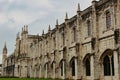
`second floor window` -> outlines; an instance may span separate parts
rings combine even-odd
[[[53,40],[54,50],[56,47],[56,38],[54,36]]]
[[[92,30],[91,27],[91,23],[88,19],[87,24],[87,30],[88,36],[91,36],[92,32],[90,31]]]
[[[106,14],[106,28],[109,29],[111,28],[111,15],[109,11],[107,11]]]
[[[77,35],[76,28],[73,28],[73,39],[75,43],[77,39]]]
[[[63,47],[65,44],[65,34],[63,32],[62,36],[63,42]]]

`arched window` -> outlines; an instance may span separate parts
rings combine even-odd
[[[109,11],[107,11],[106,14],[106,28],[109,29],[111,28],[111,15]]]
[[[72,76],[75,76],[75,61],[72,61],[71,68],[72,66]]]
[[[85,64],[86,68],[86,76],[90,76],[91,74],[90,65],[90,61],[87,57]]]
[[[88,36],[91,36],[92,32],[91,33],[92,28],[91,30],[91,23],[89,19],[87,22],[87,30]]]
[[[104,75],[106,76],[110,76],[110,60],[107,54],[104,58],[103,62],[104,68]]]

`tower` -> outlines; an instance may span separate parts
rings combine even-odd
[[[7,57],[7,51],[6,42],[4,45],[3,52],[2,56],[3,54],[2,59],[2,76],[5,76],[5,69],[4,71],[5,64],[5,60]]]
[[[3,60],[2,58],[3,62],[4,62],[4,61],[7,57],[7,50],[6,43],[4,44],[3,53]]]

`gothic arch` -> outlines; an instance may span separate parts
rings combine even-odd
[[[107,49],[100,55],[99,60],[101,62],[103,62],[103,58],[107,55],[108,55],[112,56],[113,54],[113,50],[111,49]]]
[[[55,62],[57,61],[53,61],[51,64],[51,68],[53,69],[53,64],[57,63]]]
[[[70,59],[69,64],[71,67],[72,65],[72,63],[76,57],[74,56]]]
[[[74,61],[78,59],[76,58],[78,57],[73,56],[69,62],[69,63],[71,70],[71,74],[72,76],[76,76],[76,74],[77,66],[76,68],[77,64],[76,63],[78,62],[76,61],[77,62]]]
[[[109,76],[114,75],[114,59],[113,50],[109,49],[106,49],[100,57],[99,60],[100,62],[103,66],[103,68],[102,68],[104,72],[104,76]]]
[[[62,62],[66,60],[65,59],[61,59],[59,63],[59,66],[61,66]]]
[[[93,55],[89,53],[85,55],[82,61],[83,61],[83,65],[85,63],[86,59],[90,59],[90,56]]]
[[[50,66],[49,65],[49,63],[47,61],[44,65],[44,69],[46,69],[46,65]]]
[[[90,60],[91,56],[92,55],[94,55],[89,53],[88,54],[87,53],[83,59],[83,63],[85,67],[86,76],[91,76],[91,58]]]

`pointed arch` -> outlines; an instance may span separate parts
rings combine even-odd
[[[89,53],[85,55],[82,61],[83,61],[83,65],[88,57],[90,59],[91,54]]]
[[[88,55],[87,53],[83,59],[83,63],[85,66],[86,77],[87,76],[91,76],[91,69],[90,58],[92,54],[88,53]]]
[[[69,64],[71,68],[71,72],[72,76],[76,76],[76,68],[77,64],[75,64],[75,60],[76,58],[77,57],[73,56],[70,61]]]
[[[107,49],[100,55],[99,60],[101,62],[103,62],[103,59],[106,54],[108,55],[112,55],[113,54],[113,50],[111,49]]]
[[[100,57],[99,61],[100,59],[100,61],[103,65],[104,76],[109,76],[114,75],[114,61],[113,50],[109,49],[106,49]]]

